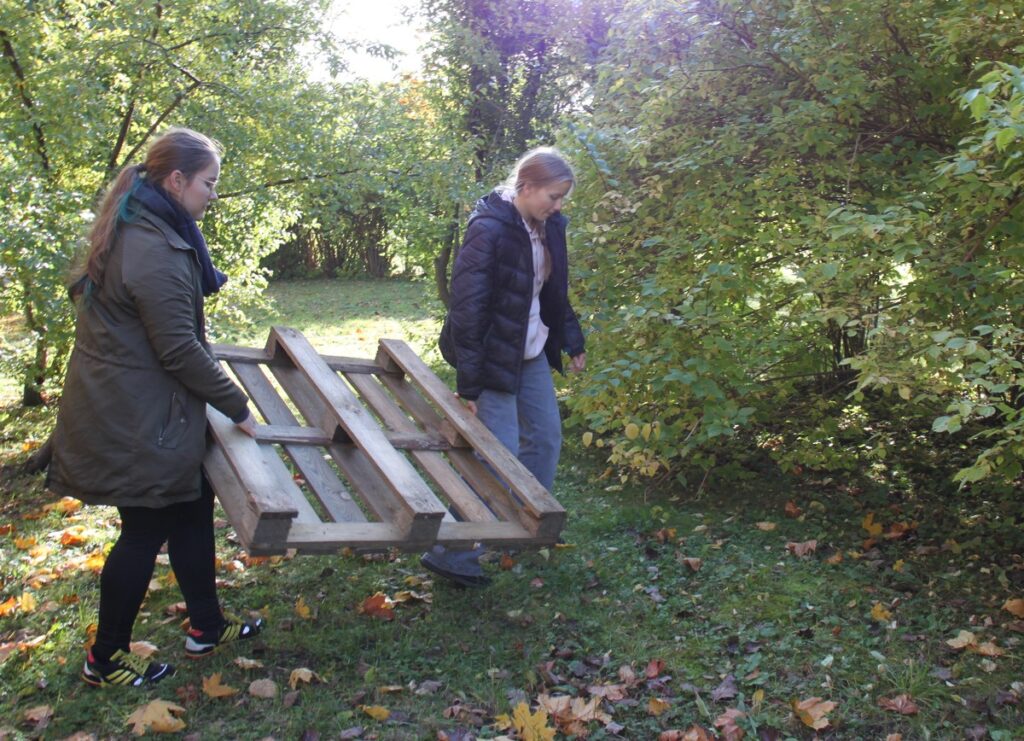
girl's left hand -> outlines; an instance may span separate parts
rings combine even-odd
[[[576,373],[581,372],[585,369],[586,363],[586,353],[584,352],[578,355],[571,357],[569,367],[568,369],[570,373]]]

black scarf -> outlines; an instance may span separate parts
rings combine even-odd
[[[160,185],[141,179],[138,185],[131,194],[131,198],[135,199],[148,210],[171,226],[195,251],[201,268],[201,284],[204,297],[217,292],[227,282],[228,277],[213,266],[206,242],[194,218],[171,196]]]

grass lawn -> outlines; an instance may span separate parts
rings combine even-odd
[[[86,643],[95,624],[101,556],[116,536],[116,510],[96,506],[63,512],[43,490],[41,478],[21,475],[16,467],[48,430],[53,411],[21,411],[8,394],[0,411],[0,621],[0,738],[130,737],[129,715],[156,698],[178,705],[186,736],[197,739],[436,739],[507,738],[679,739],[694,725],[728,739],[1011,739],[1024,737],[1021,635],[1024,585],[1021,530],[1005,510],[981,497],[934,501],[872,481],[762,473],[731,481],[710,479],[699,495],[681,489],[650,492],[619,485],[571,430],[554,494],[570,513],[562,547],[494,556],[486,567],[494,581],[487,589],[466,590],[432,578],[409,553],[250,559],[238,547],[226,522],[217,530],[222,599],[234,612],[262,611],[270,627],[258,638],[194,663],[184,658],[178,591],[166,562],[159,565],[134,636],[178,667],[178,674],[151,690],[93,690],[77,679]],[[262,346],[270,323],[294,325],[325,353],[373,358],[377,337],[402,337],[442,372],[433,344],[439,321],[428,283],[313,281],[274,284],[272,305],[247,328],[216,327],[221,340]],[[363,601],[378,592],[399,598],[390,620],[359,613]],[[212,698],[203,688],[215,674],[238,694]],[[276,695],[260,698],[248,690],[257,679],[273,681]],[[292,673],[300,668],[316,673],[309,683]]]

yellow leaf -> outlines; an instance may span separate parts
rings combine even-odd
[[[872,608],[871,613],[872,619],[878,622],[885,623],[889,622],[892,618],[892,613],[879,602],[875,602]]]
[[[148,730],[157,733],[173,733],[183,730],[186,726],[185,722],[176,716],[184,713],[186,708],[161,700],[154,700],[144,706],[139,708],[127,718],[126,723],[133,725],[133,733],[138,736],[143,736]]]
[[[591,431],[588,431],[582,434],[582,442],[585,447],[589,447],[592,444],[594,435]]]
[[[1003,604],[1002,609],[1009,612],[1018,618],[1024,618],[1024,599],[1016,598],[1018,599],[1007,599],[1005,603]]]
[[[531,713],[528,705],[524,702],[520,702],[515,708],[512,715],[512,725],[523,741],[553,741],[555,736],[555,729],[548,727],[548,714],[541,708],[535,713]]]
[[[359,709],[376,720],[381,721],[387,720],[390,715],[390,711],[386,708],[381,706],[376,706],[360,705]]]
[[[83,563],[83,568],[87,569],[97,574],[101,572],[105,563],[105,557],[101,551],[97,550],[88,556]]]
[[[305,603],[304,599],[301,595],[295,604],[295,611],[296,615],[303,619],[307,620],[311,619],[311,608]]]
[[[0,617],[5,617],[18,608],[20,604],[20,600],[12,596],[2,603],[0,603]]]
[[[631,440],[636,439],[639,435],[640,430],[638,425],[634,423],[630,423],[625,426],[624,431],[627,439]]]
[[[239,690],[221,683],[222,674],[218,672],[209,677],[203,677],[202,682],[203,693],[212,698],[228,697],[237,694]]]
[[[654,716],[659,716],[671,707],[670,703],[660,698],[652,697],[649,701],[647,707],[648,713]]]
[[[984,642],[986,643],[979,644],[975,650],[979,654],[992,657],[996,656],[1000,656],[1004,654],[1004,650],[1000,648],[991,642]]]
[[[263,663],[259,661],[241,657],[236,657],[233,662],[241,668],[247,670],[255,669],[263,667]]]
[[[37,605],[37,601],[33,594],[27,591],[22,593],[19,603],[20,608],[22,612],[27,613],[34,611]]]
[[[902,559],[898,559],[893,565],[892,569],[896,572],[902,572],[906,562]]]
[[[752,694],[751,703],[751,709],[755,712],[757,712],[764,701],[765,693],[763,689],[758,689]]]
[[[50,503],[42,507],[43,512],[48,512],[55,511],[66,514],[74,512],[82,508],[82,501],[66,496],[56,502]]]
[[[862,528],[867,531],[868,535],[871,537],[879,536],[882,532],[883,528],[882,524],[874,522],[874,512],[869,512],[862,521]]]
[[[300,682],[307,683],[311,683],[315,680],[319,682],[320,678],[315,672],[307,668],[297,668],[290,673],[289,684],[293,690],[297,688],[297,686]]]
[[[758,529],[764,531],[774,531],[776,528],[776,523],[768,521],[762,521],[755,524]]]
[[[37,543],[35,536],[23,536],[21,537],[15,537],[14,542],[15,548],[19,550],[28,550]]]
[[[68,528],[63,531],[60,538],[61,545],[68,547],[73,547],[82,545],[87,542],[87,538],[85,534],[85,527],[81,525],[77,525]]]
[[[903,384],[898,387],[898,392],[900,397],[905,400],[909,400],[911,397],[911,389]]]
[[[795,714],[804,724],[813,729],[818,730],[826,728],[829,724],[827,714],[836,707],[834,702],[825,701],[818,697],[812,697],[802,701],[792,700],[791,705]]]
[[[969,631],[965,630],[961,630],[956,638],[952,639],[946,641],[947,645],[955,649],[972,648],[977,646],[977,639],[975,635]]]

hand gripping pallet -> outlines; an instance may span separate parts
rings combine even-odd
[[[437,542],[449,547],[471,547],[474,543],[528,547],[555,544],[565,520],[565,510],[403,341],[381,339],[375,361],[320,355],[299,331],[275,326],[263,350],[216,344],[213,352],[232,371],[268,424],[260,426],[255,440],[245,435],[220,413],[207,407],[212,440],[203,467],[244,547],[253,555],[280,554],[291,548],[301,553],[331,553],[343,547],[421,552]]]

